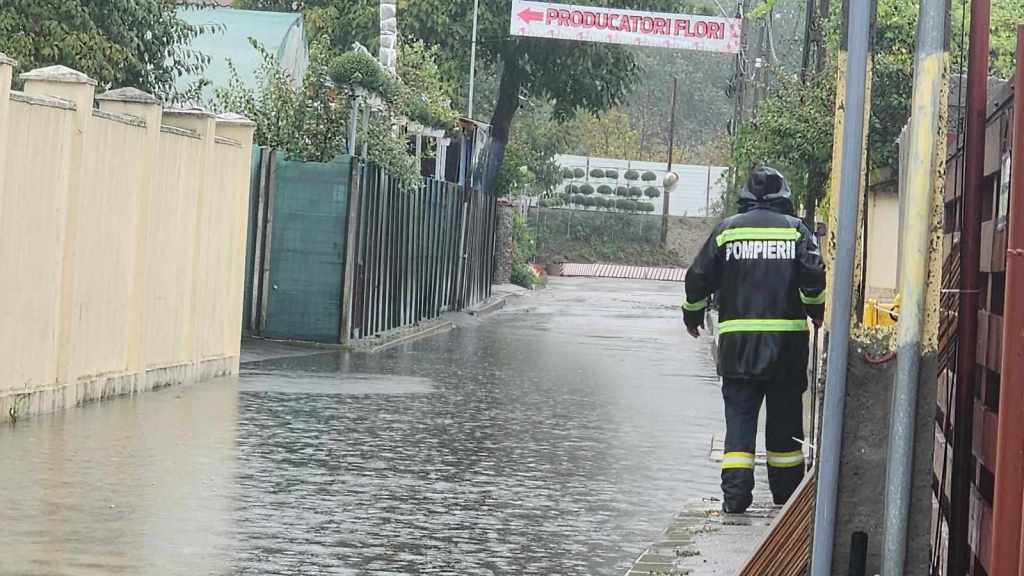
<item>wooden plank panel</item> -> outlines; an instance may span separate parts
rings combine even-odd
[[[810,557],[810,541],[817,474],[809,474],[804,479],[797,491],[773,522],[768,532],[742,570],[739,576],[763,576],[769,574],[775,576],[802,576],[808,569]]]
[[[979,463],[990,471],[994,471],[998,425],[998,418],[996,414],[985,407],[982,403],[978,402],[974,407],[973,432],[973,452]]]
[[[997,373],[1001,372],[1002,343],[1003,329],[1003,319],[1001,315],[989,315],[988,334],[988,344],[986,357],[985,357],[988,368]]]
[[[1001,230],[995,230],[993,234],[990,269],[994,272],[1004,272],[1006,268],[1007,232],[1005,228]]]
[[[982,223],[981,228],[981,240],[980,271],[987,273],[992,272],[994,224],[993,219]]]

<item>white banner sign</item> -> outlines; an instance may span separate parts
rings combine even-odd
[[[511,35],[630,45],[706,51],[736,54],[740,51],[741,20],[737,19],[680,14],[655,13],[611,8],[565,5],[525,0],[514,0],[512,6]]]

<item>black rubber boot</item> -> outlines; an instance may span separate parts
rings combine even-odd
[[[752,503],[752,496],[748,496],[734,499],[728,498],[723,501],[722,511],[727,514],[744,514]]]

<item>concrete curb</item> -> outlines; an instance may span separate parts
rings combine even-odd
[[[450,331],[456,327],[454,322],[450,320],[443,320],[438,322],[406,329],[408,333],[399,336],[392,340],[374,346],[360,347],[352,347],[353,351],[369,354],[376,354],[397,346],[415,341],[432,336]]]
[[[502,309],[507,305],[508,297],[504,295],[504,297],[493,298],[471,309],[467,310],[468,314],[475,317],[482,318],[490,315]]]

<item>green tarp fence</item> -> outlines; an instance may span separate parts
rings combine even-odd
[[[343,156],[326,163],[285,160],[282,154],[264,150],[258,153],[259,165],[253,171],[253,195],[250,206],[250,250],[247,256],[246,333],[270,338],[335,343],[340,342],[341,305],[347,234],[347,218],[352,168],[352,157]]]

